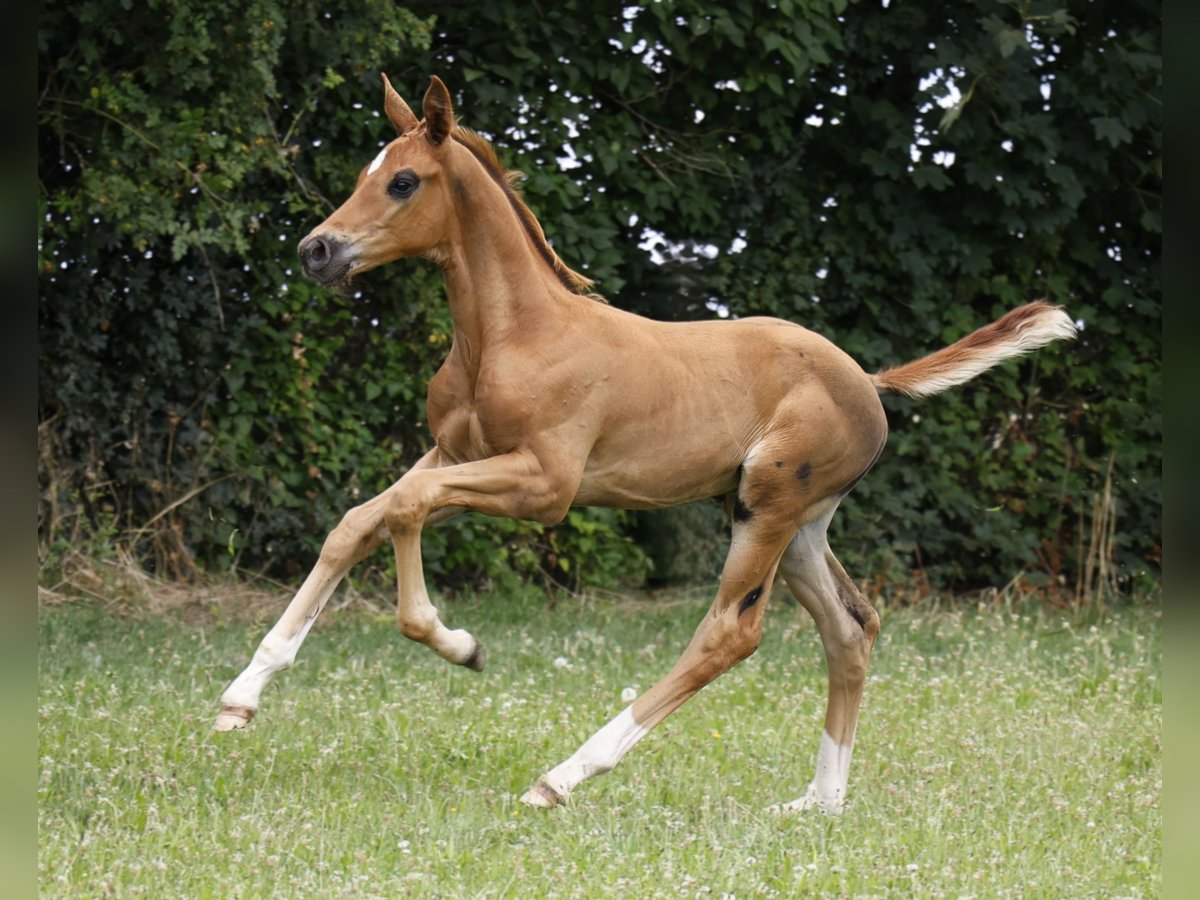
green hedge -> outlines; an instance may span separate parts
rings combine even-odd
[[[1015,575],[1071,588],[1086,574],[1088,554],[1101,552],[1123,586],[1159,578],[1161,487],[1161,60],[1158,3],[930,3],[663,2],[638,8],[581,0],[550,5],[311,2],[49,2],[39,18],[39,532],[44,562],[91,533],[113,534],[153,568],[182,573],[237,564],[293,578],[309,566],[323,536],[346,508],[389,485],[429,444],[423,425],[424,388],[447,348],[450,330],[439,273],[426,263],[405,262],[371,274],[345,299],[314,288],[299,276],[294,244],[349,191],[360,168],[390,135],[379,113],[381,70],[414,102],[433,72],[449,83],[465,123],[493,137],[505,162],[528,173],[523,189],[557,248],[616,304],[663,319],[767,313],[795,320],[830,336],[870,369],[918,357],[1038,296],[1062,303],[1085,325],[1080,340],[994,372],[953,393],[918,403],[888,399],[893,438],[878,467],[844,504],[833,541],[850,570],[864,579],[962,590],[1005,583]],[[575,511],[556,529],[470,517],[431,532],[424,542],[432,580],[447,588],[529,577],[576,586],[640,583],[652,561],[658,583],[712,577],[725,540],[712,508],[675,512]],[[638,244],[655,241],[670,261],[660,266]]]

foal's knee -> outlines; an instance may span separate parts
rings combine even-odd
[[[836,585],[836,600],[843,614],[838,616],[841,626],[838,630],[847,635],[847,639],[857,642],[859,636],[865,642],[868,655],[880,630],[880,620],[877,612],[835,559],[830,553],[828,557],[830,564],[829,571],[833,575]]]
[[[389,532],[394,536],[418,532],[423,528],[432,506],[416,477],[415,472],[412,480],[406,479],[388,493],[384,513],[384,521]]]
[[[321,561],[337,568],[352,565],[365,557],[383,541],[378,527],[369,511],[360,506],[349,510],[334,529],[328,535],[323,545],[320,556]]]
[[[881,628],[880,618],[877,612],[860,592],[858,598],[859,602],[854,608],[853,614],[861,629],[868,646],[868,651],[875,641]]]

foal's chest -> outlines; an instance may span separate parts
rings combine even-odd
[[[530,422],[529,396],[524,392],[512,390],[510,385],[487,372],[472,378],[469,373],[454,364],[452,356],[431,381],[427,401],[427,414],[430,427],[444,458],[451,463],[479,460],[507,452],[520,444]]]

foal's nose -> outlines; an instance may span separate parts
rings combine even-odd
[[[328,267],[334,255],[334,248],[326,238],[319,236],[310,236],[302,241],[298,247],[298,253],[304,269],[307,274],[316,276]]]

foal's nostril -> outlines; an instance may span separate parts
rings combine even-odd
[[[302,261],[309,270],[315,272],[324,268],[329,262],[332,255],[329,246],[323,237],[313,237],[300,248],[300,253]]]

